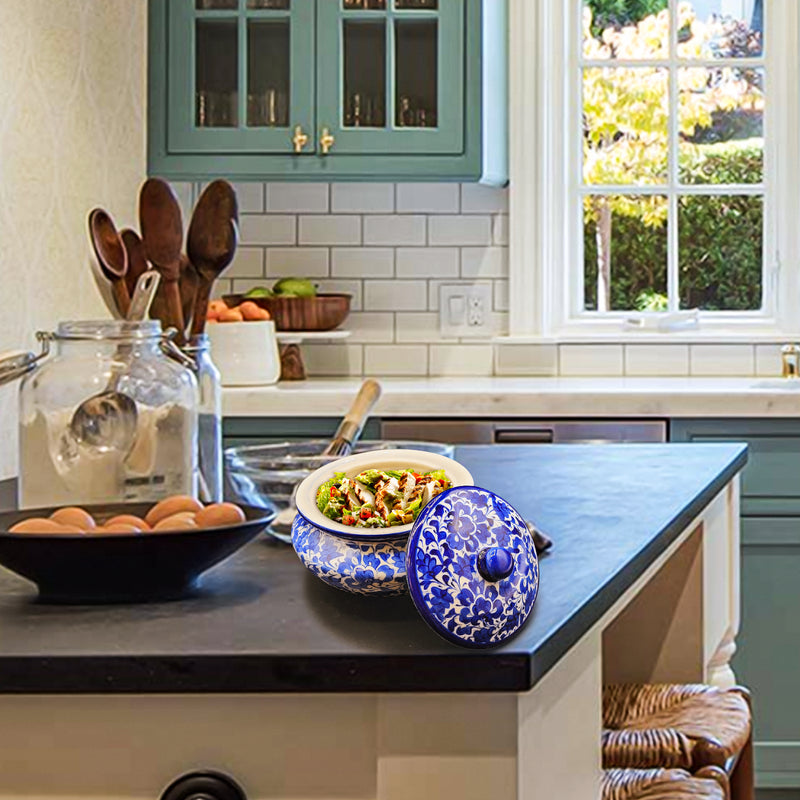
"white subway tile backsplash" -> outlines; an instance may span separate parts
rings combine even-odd
[[[560,345],[559,353],[560,374],[567,376],[617,376],[623,374],[623,346],[616,344],[571,344]]]
[[[491,217],[475,215],[476,216],[445,215],[441,216],[430,216],[429,221],[429,245],[469,246],[488,245],[492,242],[491,227]]]
[[[466,183],[461,185],[461,212],[466,214],[477,213],[508,213],[508,189],[491,187],[476,183]]]
[[[558,346],[550,344],[540,345],[530,344],[517,345],[503,344],[496,348],[495,370],[498,375],[513,376],[556,376],[558,372]]]
[[[230,285],[229,292],[238,294],[245,293],[251,290],[251,289],[264,287],[265,283],[264,279],[254,279],[234,279],[228,282]]]
[[[296,247],[294,248],[269,248],[266,252],[266,275],[272,278],[291,277],[306,278],[329,277],[329,250],[325,248],[308,248]]]
[[[507,214],[498,214],[493,219],[493,230],[492,237],[494,245],[505,246],[509,245],[509,237],[508,226],[509,218]]]
[[[690,374],[694,375],[717,376],[744,376],[753,375],[755,370],[755,357],[754,346],[749,344],[701,344],[690,346]]]
[[[420,376],[428,374],[428,347],[424,345],[365,345],[364,350],[364,373],[369,375],[398,376]]]
[[[260,182],[234,182],[233,184],[237,197],[238,208],[240,213],[260,213],[264,211],[264,195],[265,185]]]
[[[634,344],[625,346],[625,374],[633,376],[683,376],[689,374],[689,346],[685,344]]]
[[[390,278],[394,276],[395,249],[389,248],[362,248],[333,248],[331,254],[331,273],[332,277],[355,278]]]
[[[292,215],[268,215],[240,214],[239,221],[240,240],[242,245],[294,245],[297,241],[297,218]]]
[[[347,342],[352,344],[361,343],[373,344],[378,343],[392,343],[394,339],[394,327],[395,315],[391,313],[363,312],[355,312],[350,314],[345,325],[346,329],[352,332]]]
[[[456,338],[443,336],[440,330],[439,314],[435,312],[409,312],[405,313],[396,313],[395,318],[395,341],[405,343],[416,343],[457,342]]]
[[[455,248],[397,248],[396,253],[396,273],[398,278],[446,278],[459,276],[459,250]]]
[[[361,243],[361,217],[354,215],[321,215],[317,216],[299,216],[299,244],[304,245],[352,245]]]
[[[380,215],[363,217],[364,229],[364,244],[369,245],[398,246],[409,245],[424,245],[426,236],[426,217],[421,215]]]
[[[331,185],[331,210],[335,213],[393,213],[395,209],[395,184],[385,183],[364,184],[360,183],[343,183]]]
[[[363,349],[361,345],[355,344],[303,344],[303,358],[308,376],[330,377],[337,376],[360,375],[363,370]]]
[[[366,280],[364,286],[364,306],[366,310],[383,311],[420,311],[426,308],[426,285],[424,281],[406,280],[373,280]]]
[[[459,185],[452,183],[401,183],[396,186],[396,209],[398,213],[457,213],[459,209]]]
[[[491,247],[479,248],[467,247],[461,249],[461,277],[466,279],[485,278],[506,278],[508,274],[508,249],[501,247]]]
[[[232,262],[224,273],[227,278],[255,278],[264,276],[264,250],[261,248],[239,247]]]
[[[266,210],[270,213],[327,213],[329,209],[329,184],[315,183],[267,183],[266,188]]]
[[[437,375],[486,376],[492,374],[493,368],[493,345],[430,345],[430,359],[429,370],[430,374]]]

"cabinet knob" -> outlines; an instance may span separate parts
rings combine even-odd
[[[335,138],[326,126],[322,131],[320,139],[320,144],[323,156],[329,154],[335,142]]]
[[[294,147],[294,153],[301,153],[308,142],[309,138],[307,134],[303,130],[301,124],[294,127],[294,134],[292,140]]]

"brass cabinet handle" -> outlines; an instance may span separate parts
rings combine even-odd
[[[329,153],[335,142],[335,138],[327,127],[323,127],[321,135],[320,144],[323,156]]]
[[[308,135],[304,133],[301,125],[297,125],[294,130],[294,134],[292,140],[294,147],[294,153],[301,153],[303,149],[307,144],[309,139]]]

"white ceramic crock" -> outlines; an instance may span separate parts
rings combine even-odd
[[[220,373],[222,386],[254,386],[275,384],[280,376],[280,361],[274,321],[221,322],[208,324],[206,330],[211,344],[212,358]]]

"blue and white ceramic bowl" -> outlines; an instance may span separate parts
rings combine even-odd
[[[392,450],[361,453],[340,459],[316,470],[301,483],[296,494],[297,513],[292,528],[292,542],[301,561],[311,572],[330,585],[349,592],[368,595],[397,595],[407,593],[406,566],[406,546],[413,524],[380,529],[358,529],[337,523],[321,514],[315,502],[318,487],[339,472],[354,476],[369,468],[385,469],[410,468],[422,473],[443,468],[454,487],[471,485],[474,481],[468,470],[456,461],[434,453],[414,450]]]

